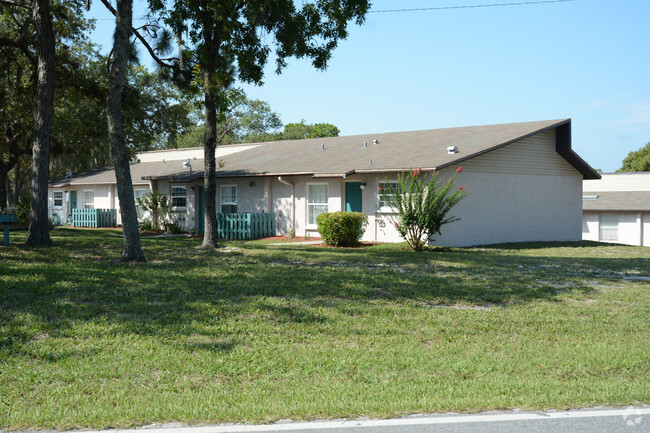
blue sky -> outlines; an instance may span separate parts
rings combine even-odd
[[[370,12],[364,26],[352,26],[348,39],[339,44],[326,71],[316,71],[307,60],[291,60],[281,75],[276,75],[274,62],[268,65],[263,87],[242,86],[250,97],[267,101],[286,124],[304,119],[309,123],[326,122],[338,125],[342,135],[349,135],[566,118],[572,118],[573,148],[593,167],[608,172],[618,170],[625,155],[650,143],[650,0],[576,0],[553,3],[405,12]],[[518,0],[374,0],[371,11],[512,3]],[[112,22],[101,20],[92,39],[105,47],[111,44]],[[96,0],[90,14],[99,17],[107,17]]]

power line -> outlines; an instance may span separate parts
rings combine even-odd
[[[402,9],[378,10],[371,10],[367,13],[376,13],[399,12],[425,11],[458,9],[481,8],[493,7],[514,6],[526,5],[541,4],[551,3],[570,2],[576,0],[541,0],[539,1],[516,2],[510,3],[496,3],[492,4],[470,5],[453,6],[435,7],[422,8]]]
[[[571,2],[577,0],[540,0],[538,1],[515,2],[509,3],[498,3],[490,4],[468,5],[454,6],[432,7],[422,8],[400,9],[378,10],[371,10],[366,13],[378,13],[401,12],[426,11],[459,9],[480,8],[494,7],[517,6],[525,5],[544,4],[552,3]],[[113,18],[93,18],[98,21],[113,21]],[[133,18],[133,21],[146,21],[146,19]]]

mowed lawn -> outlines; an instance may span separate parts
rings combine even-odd
[[[268,422],[279,419],[314,419],[363,416],[383,417],[430,412],[592,407],[650,403],[650,281],[641,277],[650,277],[650,248],[585,243],[512,245],[415,253],[407,251],[404,245],[380,245],[351,250],[305,246],[275,246],[267,242],[223,242],[228,248],[218,251],[201,251],[198,238],[142,239],[148,263],[120,264],[122,240],[111,231],[63,229],[53,231],[54,248],[24,248],[24,232],[12,233],[11,247],[0,249],[0,429],[51,429],[123,427],[173,421],[194,424],[225,422]]]

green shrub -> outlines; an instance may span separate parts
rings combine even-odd
[[[144,219],[140,221],[139,222],[139,230],[142,231],[152,231],[153,229],[153,224],[151,220],[149,219]]]
[[[180,234],[184,233],[183,229],[176,224],[178,223],[166,223],[165,226],[167,231],[172,233],[173,234]]]
[[[317,218],[318,231],[324,241],[327,245],[341,247],[357,246],[368,224],[368,215],[358,212],[334,212],[332,213],[321,213]]]

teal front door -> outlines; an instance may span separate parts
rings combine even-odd
[[[346,211],[351,212],[362,212],[362,197],[361,182],[347,182],[345,191],[346,203]]]
[[[69,205],[68,211],[67,214],[67,221],[70,222],[72,218],[72,211],[77,208],[77,191],[75,190],[71,190],[69,194],[70,194],[69,198],[70,200],[68,205]]]

